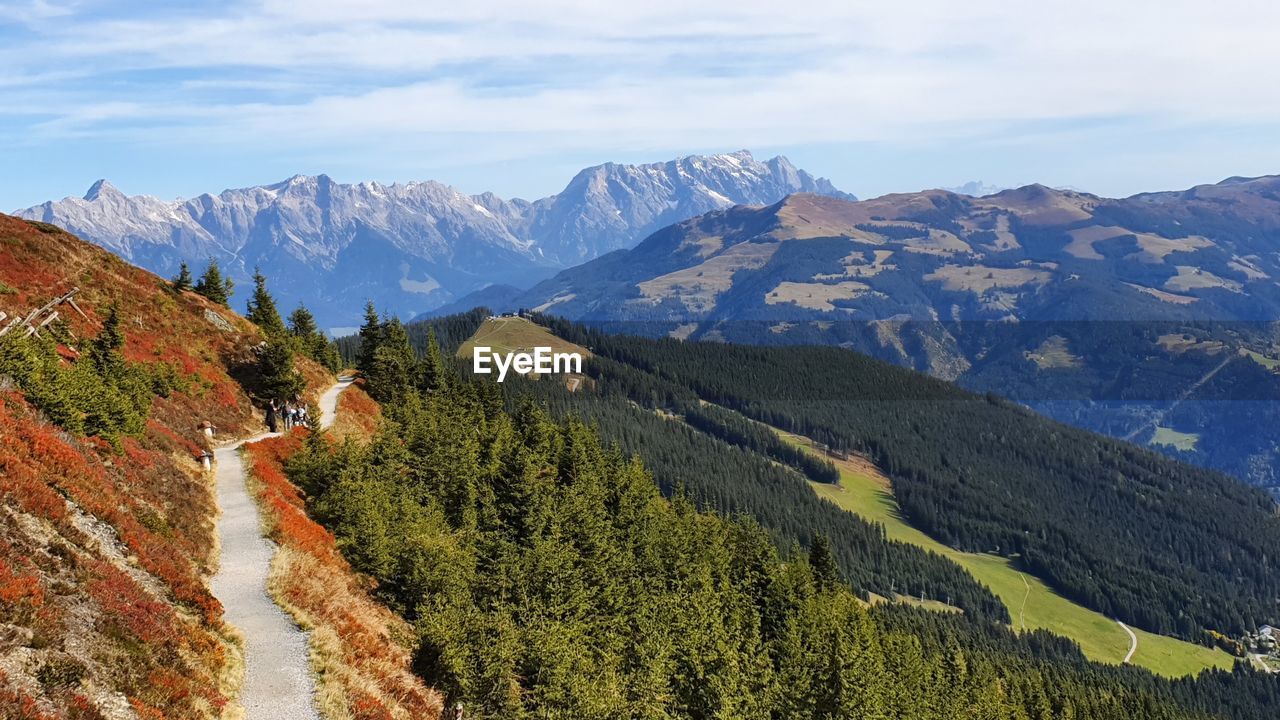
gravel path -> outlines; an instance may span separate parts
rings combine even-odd
[[[352,384],[353,378],[349,376],[344,376],[339,378],[337,383],[323,394],[319,399],[320,417],[321,428],[328,428],[335,422],[338,399],[342,391]]]
[[[275,436],[268,432],[215,450],[217,495],[221,515],[217,525],[221,546],[219,571],[211,580],[211,590],[224,606],[226,622],[237,628],[244,637],[245,670],[244,681],[238,701],[245,709],[245,720],[320,720],[314,704],[316,689],[309,659],[308,638],[266,592],[270,565],[276,546],[264,536],[258,509],[246,487],[245,470],[240,451],[243,444]],[[321,396],[319,402],[321,427],[329,427],[335,421],[338,396],[353,380],[345,377]]]
[[[224,606],[226,620],[243,634],[245,671],[244,681],[238,701],[245,708],[246,720],[320,720],[314,706],[315,684],[309,661],[308,638],[267,594],[266,586],[275,544],[263,537],[258,508],[245,487],[245,472],[239,446],[274,435],[264,434],[215,450],[218,504],[222,512],[217,528],[221,543],[220,568],[211,582],[211,590]]]

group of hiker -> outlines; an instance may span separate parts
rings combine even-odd
[[[265,419],[270,432],[277,432],[281,424],[286,432],[296,426],[305,426],[310,422],[307,407],[298,399],[291,401],[280,402],[273,399],[266,408]]]

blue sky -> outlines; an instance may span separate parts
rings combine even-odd
[[[1000,186],[1040,182],[1112,195],[1214,182],[1228,176],[1280,173],[1280,96],[1273,76],[1280,63],[1280,4],[1253,0],[1128,2],[850,1],[668,0],[628,3],[534,0],[469,3],[313,0],[200,3],[97,2],[93,0],[0,1],[0,210],[81,193],[101,176],[128,192],[173,197],[276,181],[297,173],[327,173],[341,181],[437,179],[468,191],[534,198],[556,192],[582,166],[608,161],[656,161],[684,154],[751,148],[759,157],[779,153],[861,197],[983,180]]]

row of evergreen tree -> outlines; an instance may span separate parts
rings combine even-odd
[[[312,313],[301,303],[290,315],[287,323],[282,319],[275,301],[267,288],[267,278],[256,268],[253,278],[254,290],[247,303],[245,317],[255,324],[264,335],[264,343],[256,349],[257,361],[248,373],[239,373],[240,379],[263,404],[288,402],[300,397],[306,382],[296,368],[294,360],[296,354],[307,356],[332,372],[336,372],[344,366],[336,346],[318,326]],[[224,278],[216,261],[212,260],[199,282],[193,285],[187,265],[183,263],[179,274],[170,285],[177,292],[193,291],[219,304],[228,306],[234,284],[229,278]]]
[[[558,335],[591,348],[597,357],[643,371],[627,379],[632,398],[643,404],[672,385],[692,390],[697,397],[834,448],[865,453],[890,475],[899,504],[912,523],[953,548],[1007,555],[1069,597],[1093,609],[1154,632],[1202,640],[1206,629],[1235,633],[1280,620],[1280,528],[1271,498],[1224,475],[1174,461],[1125,443],[1056,423],[998,398],[971,394],[947,383],[834,347],[759,347],[714,343],[691,343],[606,335],[561,321],[546,320]],[[591,361],[587,372],[608,379],[612,372],[610,363]]]
[[[416,671],[474,718],[572,717],[577,718],[1207,718],[1179,698],[1169,684],[1138,670],[1088,665],[1071,644],[1037,634],[1020,639],[992,624],[991,639],[924,613],[869,609],[850,588],[826,539],[815,539],[808,553],[792,547],[785,563],[768,533],[747,519],[732,521],[701,510],[683,493],[664,500],[643,464],[606,447],[593,429],[577,420],[560,422],[528,400],[510,409],[496,383],[466,378],[444,356],[429,331],[426,354],[414,353],[402,325],[370,311],[357,353],[371,393],[383,399],[384,425],[371,442],[334,444],[314,433],[286,466],[290,476],[305,492],[309,510],[331,529],[352,566],[378,580],[378,592],[417,629]],[[1262,717],[1250,707],[1231,717]]]

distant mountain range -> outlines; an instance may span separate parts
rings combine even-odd
[[[491,287],[441,310],[483,305],[499,310],[526,308],[639,334],[756,343],[832,343],[1021,400],[1063,420],[1125,438],[1157,444],[1167,451],[1272,487],[1280,487],[1280,417],[1277,404],[1227,401],[1280,400],[1280,282],[1280,177],[1235,178],[1181,192],[1151,193],[1117,200],[1034,185],[979,198],[938,190],[889,196],[858,202],[801,192],[769,205],[718,210],[665,228],[630,250],[615,252],[565,271],[525,291]]]
[[[561,269],[631,245],[661,227],[713,210],[740,204],[769,204],[798,191],[852,199],[828,182],[795,167],[783,156],[760,162],[745,150],[727,154],[687,157],[646,165],[603,164],[580,171],[561,193],[535,201],[505,200],[493,194],[468,195],[439,182],[341,184],[325,176],[296,176],[276,184],[229,190],[185,200],[163,200],[148,196],[127,196],[104,179],[96,182],[82,198],[69,197],[14,212],[19,217],[53,223],[154,272],[172,276],[184,260],[198,273],[210,257],[217,259],[233,278],[243,283],[259,265],[270,275],[275,292],[288,307],[304,299],[326,327],[354,325],[367,298],[384,310],[411,317],[492,283],[530,284]]]

